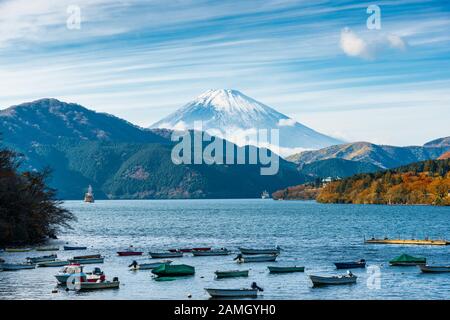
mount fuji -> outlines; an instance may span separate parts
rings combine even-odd
[[[305,150],[318,149],[341,143],[342,141],[320,133],[304,125],[264,104],[253,99],[236,90],[221,89],[219,90],[209,90],[202,94],[186,105],[151,126],[152,129],[165,129],[178,130],[199,129],[193,125],[201,121],[201,129],[211,135],[226,139],[240,146],[248,144],[266,147],[284,156]],[[269,140],[265,145],[252,139],[259,129],[279,129],[279,144],[275,144]]]

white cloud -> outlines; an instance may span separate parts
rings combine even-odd
[[[340,39],[340,47],[348,56],[366,59],[374,59],[379,52],[387,48],[391,48],[397,50],[406,50],[406,42],[399,36],[395,34],[387,34],[378,32],[370,35],[366,33],[364,38],[346,26],[341,32]]]
[[[293,126],[297,123],[294,119],[288,118],[284,119],[280,119],[278,122],[278,126],[280,127],[287,126]]]

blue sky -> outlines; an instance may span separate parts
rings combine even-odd
[[[291,1],[287,0],[235,1],[174,0],[170,1],[53,0],[0,0],[0,108],[44,97],[52,97],[71,102],[76,102],[95,110],[110,113],[146,127],[175,110],[208,89],[225,88],[236,89],[319,131],[349,141],[363,140],[378,143],[402,145],[420,144],[437,137],[450,135],[450,4],[446,1]],[[367,8],[372,3],[381,8],[381,30],[369,30],[366,25]],[[81,29],[67,29],[68,5],[77,5],[81,11]]]

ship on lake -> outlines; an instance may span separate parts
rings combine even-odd
[[[85,193],[84,200],[84,202],[90,203],[94,203],[94,197],[93,190],[91,185],[89,185],[87,193]]]

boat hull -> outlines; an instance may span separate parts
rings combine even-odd
[[[31,251],[31,248],[7,248],[6,247],[5,252],[14,253],[27,252]]]
[[[305,267],[281,267],[269,266],[268,268],[270,273],[287,273],[300,272],[304,272]]]
[[[273,255],[281,253],[279,249],[257,249],[243,248],[239,248],[240,252],[245,255],[254,255],[269,254]]]
[[[208,251],[192,251],[193,256],[219,256],[228,255],[231,253],[227,250],[210,250]]]
[[[240,297],[257,297],[257,294],[258,290],[256,289],[221,289],[205,288],[205,289],[211,297],[223,298]]]
[[[237,262],[239,263],[243,263],[262,262],[272,262],[276,261],[277,256],[275,255],[269,255],[267,256],[248,256],[237,259]]]
[[[3,270],[4,271],[16,271],[30,269],[35,269],[36,265],[32,264],[2,264],[1,267]]]
[[[118,289],[120,286],[120,281],[106,281],[104,282],[81,282],[79,288],[80,291],[105,290],[103,289]]]
[[[173,265],[165,264],[161,266],[152,270],[151,272],[156,275],[162,277],[168,277],[187,276],[194,275],[195,273],[195,268],[191,266],[185,265]]]
[[[367,244],[384,244],[405,245],[449,245],[450,241],[444,240],[429,240],[423,239],[425,240],[415,239],[370,239],[363,241]]]
[[[424,265],[420,265],[418,266],[423,273],[443,273],[450,272],[450,266],[434,266]]]
[[[230,271],[216,271],[215,273],[217,278],[219,279],[223,278],[242,277],[248,277],[249,271],[249,270],[234,270]]]
[[[42,257],[30,257],[26,258],[30,263],[34,263],[47,262],[54,261],[57,257],[56,253],[55,255],[53,255]]]
[[[167,252],[169,253],[163,252],[158,253],[156,252],[149,252],[150,256],[153,258],[176,258],[183,257],[183,253],[179,252]]]
[[[37,264],[37,267],[59,267],[68,265],[71,263],[68,261],[51,261],[47,262],[42,262]]]
[[[356,282],[357,277],[355,276],[328,277],[309,275],[311,276],[309,276],[314,286],[337,285],[355,284]]]
[[[337,263],[338,262],[334,263],[336,267],[336,269],[349,269],[360,268],[364,268],[366,267],[366,263],[364,262],[345,262]]]
[[[163,261],[165,262],[161,262],[149,263],[139,264],[135,267],[130,267],[130,270],[134,271],[139,270],[150,270],[158,268],[163,265],[165,264],[169,264],[173,261]]]
[[[124,251],[122,252],[117,252],[118,256],[140,256],[144,253],[143,252],[133,251]]]
[[[79,246],[79,247],[72,246],[65,246],[62,248],[66,251],[82,250],[86,250],[88,248],[86,247]]]
[[[93,258],[91,259],[69,259],[69,262],[73,264],[100,264],[104,263],[104,258]]]

